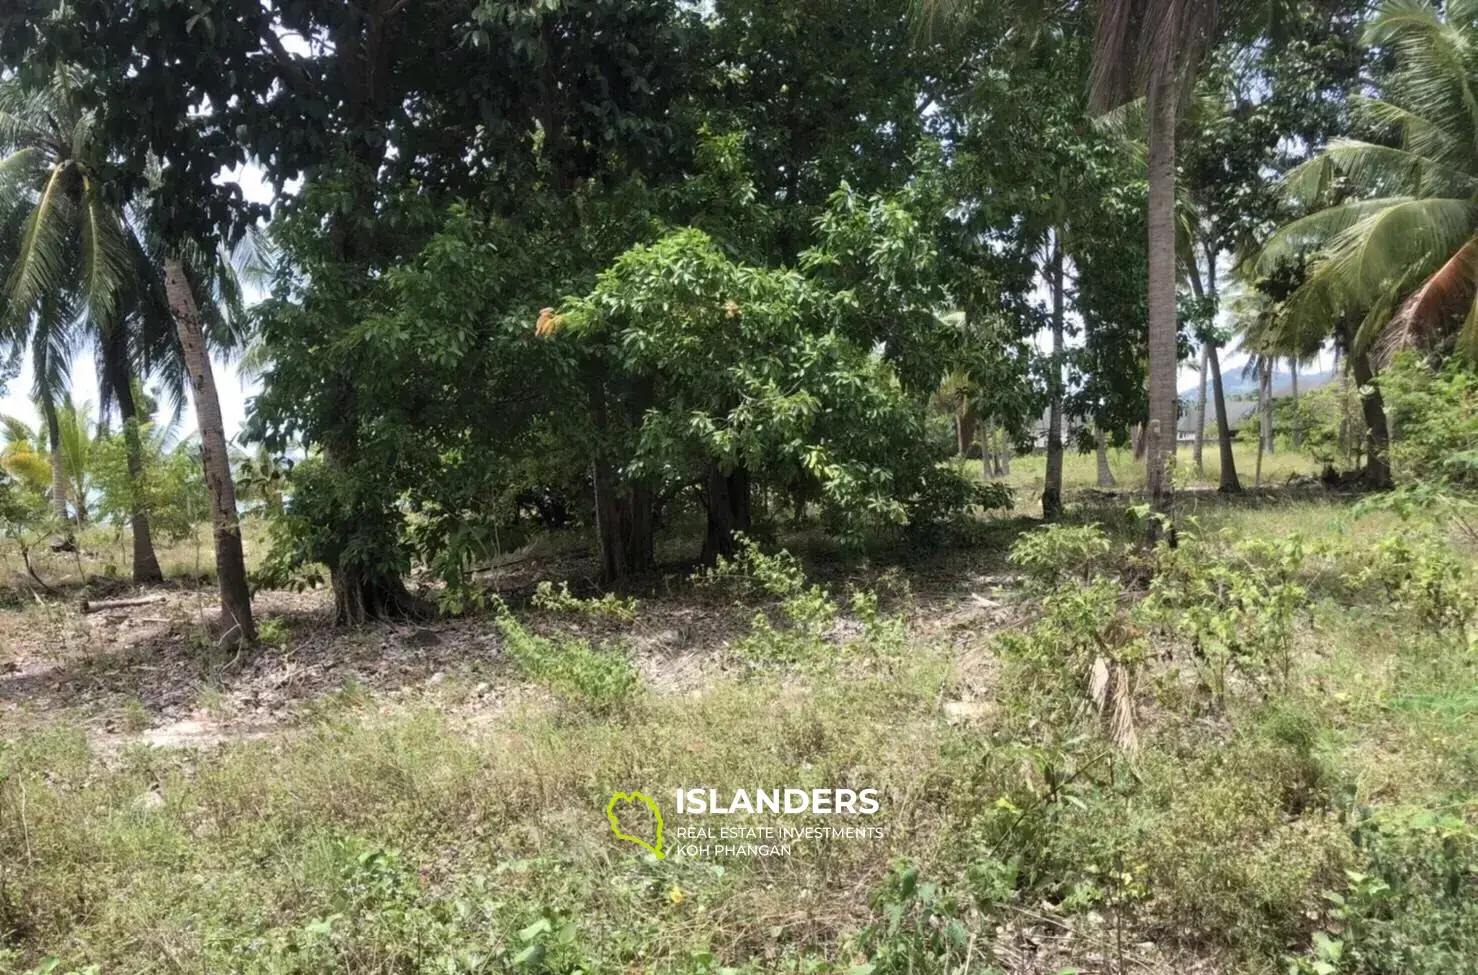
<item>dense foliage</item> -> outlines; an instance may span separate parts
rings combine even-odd
[[[1478,953],[1474,722],[1478,601],[1478,0],[804,0],[12,0],[0,10],[0,387],[27,371],[36,418],[0,417],[0,562],[25,604],[0,613],[0,969],[451,972],[893,975],[982,971],[1222,970],[1324,975],[1473,972]],[[588,815],[616,789],[877,782],[883,835],[771,860],[703,863],[599,845]],[[205,753],[112,747],[155,718],[179,736],[230,724],[237,707],[254,739]],[[228,430],[214,376],[224,362],[257,382],[242,430]],[[199,578],[208,523],[221,611],[162,582]],[[73,370],[90,356],[98,395],[78,393]]]

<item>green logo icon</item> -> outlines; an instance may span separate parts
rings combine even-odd
[[[618,792],[612,796],[606,807],[606,815],[612,830],[618,838],[637,844],[650,851],[659,859],[665,858],[662,848],[663,822],[661,812],[655,801],[637,790],[630,793]],[[655,819],[656,831],[654,844],[650,844],[645,840],[622,831],[616,815],[616,806],[619,801],[632,802],[641,802],[649,809]]]

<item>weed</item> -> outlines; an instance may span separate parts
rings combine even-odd
[[[281,650],[288,649],[290,642],[290,634],[285,623],[280,617],[272,616],[266,616],[257,620],[257,633],[259,641],[264,645]]]
[[[598,598],[582,598],[572,595],[567,582],[561,582],[557,590],[548,580],[539,583],[532,601],[536,607],[555,612],[565,612],[578,614],[593,618],[603,618],[622,623],[634,622],[639,602],[634,598],[622,598],[613,593],[606,593]]]
[[[505,651],[526,676],[580,703],[596,713],[609,714],[627,706],[640,688],[640,678],[626,655],[608,648],[603,651],[597,650],[586,641],[567,637],[551,638],[533,634],[504,608],[499,613],[496,623],[503,636]]]

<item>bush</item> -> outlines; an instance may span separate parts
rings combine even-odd
[[[1295,975],[1360,975],[1395,972],[1405,975],[1443,975],[1478,972],[1478,897],[1474,897],[1474,884],[1478,877],[1478,830],[1455,814],[1424,810],[1368,811],[1350,833],[1364,860],[1357,869],[1346,870],[1343,884],[1323,894],[1328,903],[1329,928],[1315,934],[1310,950],[1293,962]]]
[[[1099,524],[1077,525],[1051,525],[1040,528],[1021,536],[1011,549],[1010,561],[1025,570],[1030,580],[1040,589],[1051,589],[1071,579],[1086,582],[1110,566],[1115,553],[1113,545]]]

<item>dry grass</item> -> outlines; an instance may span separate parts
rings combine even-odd
[[[847,973],[865,957],[885,971],[961,972],[964,960],[1013,973],[1218,971],[1281,964],[1328,912],[1321,894],[1360,861],[1335,810],[1346,789],[1378,808],[1436,803],[1472,812],[1474,665],[1471,652],[1434,650],[1390,605],[1315,605],[1299,629],[1297,685],[1272,702],[1245,688],[1221,713],[1206,712],[1172,659],[1154,659],[1140,685],[1147,717],[1139,756],[1121,756],[1100,737],[1085,696],[1082,719],[1048,727],[1030,706],[1032,686],[994,654],[994,636],[1036,615],[995,544],[844,561],[823,544],[815,573],[845,607],[849,590],[877,590],[887,611],[905,615],[901,637],[864,642],[861,623],[846,612],[801,661],[784,664],[733,652],[765,601],[667,578],[640,593],[635,622],[512,604],[532,631],[631,655],[642,686],[626,707],[598,717],[576,697],[553,695],[510,663],[491,617],[341,631],[327,627],[326,593],[258,595],[271,644],[235,657],[217,656],[201,634],[201,594],[175,591],[164,605],[83,618],[70,605],[27,598],[0,618],[0,849],[23,852],[0,861],[0,971],[26,971],[47,955],[109,971],[512,971],[517,953],[540,944],[548,971],[781,972]],[[663,803],[668,826],[838,825],[824,817],[679,817],[670,801],[676,788],[876,787],[885,836],[864,841],[802,841],[788,857],[654,858],[608,834],[603,809],[612,792],[642,789]],[[1387,519],[1354,519],[1339,501],[1263,499],[1230,508],[1208,496],[1195,512],[1205,533],[1278,536],[1296,529],[1352,552],[1393,527]],[[576,568],[574,550],[557,559],[507,561],[494,575],[508,592],[526,596],[542,567]],[[907,862],[925,884],[905,895],[897,864]],[[955,948],[937,941],[956,926],[964,933]]]

